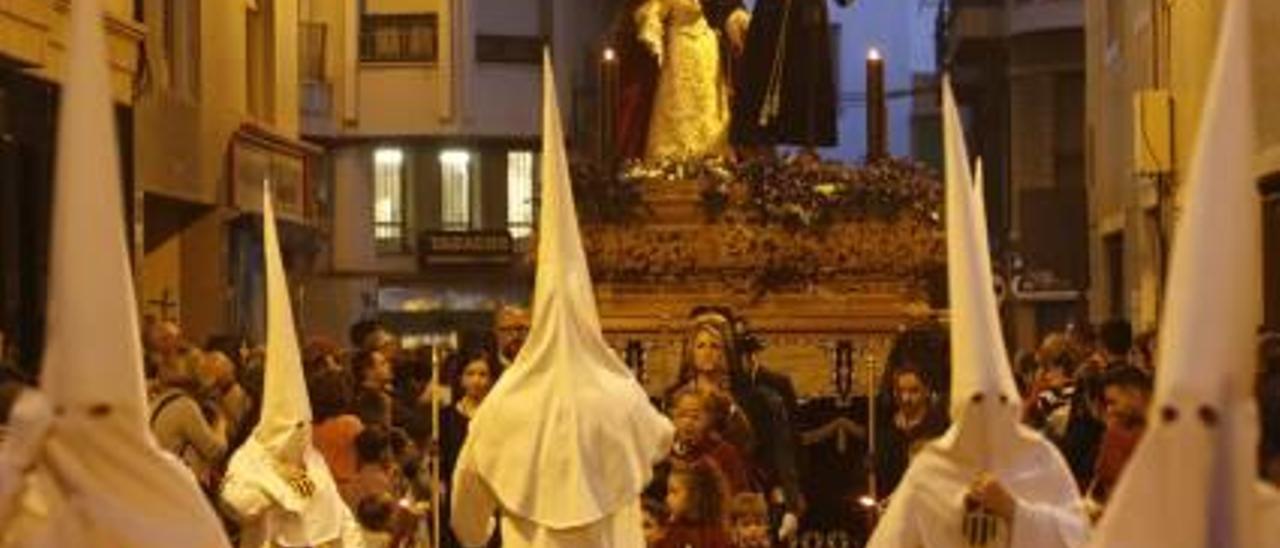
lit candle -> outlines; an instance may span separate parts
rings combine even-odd
[[[614,141],[616,109],[616,92],[618,73],[617,53],[611,46],[607,46],[603,49],[601,57],[599,95],[600,99],[599,114],[599,138],[600,154],[603,159],[611,160],[614,156]]]
[[[867,160],[872,161],[888,157],[887,136],[887,114],[884,75],[884,61],[878,49],[872,47],[868,52],[866,62],[867,139]]]

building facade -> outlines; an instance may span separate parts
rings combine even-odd
[[[306,273],[318,252],[321,226],[316,222],[312,162],[319,150],[298,140],[299,116],[298,58],[298,0],[138,0],[140,15],[148,30],[144,46],[146,78],[142,78],[134,116],[137,138],[133,154],[137,171],[141,269],[140,297],[144,318],[180,320],[191,340],[199,342],[216,333],[246,333],[262,339],[263,298],[260,209],[264,182],[271,185],[281,220],[284,253],[295,280]]]
[[[1087,2],[1087,140],[1089,200],[1089,241],[1092,274],[1091,313],[1094,318],[1127,317],[1140,329],[1154,329],[1158,323],[1170,238],[1178,218],[1179,198],[1198,129],[1224,1],[1171,3],[1140,0],[1091,0]],[[1252,56],[1257,131],[1256,170],[1264,216],[1264,244],[1266,327],[1274,331],[1280,322],[1280,208],[1280,106],[1273,99],[1280,96],[1280,53],[1274,46],[1273,30],[1280,21],[1280,6],[1273,2],[1252,2],[1253,47]]]
[[[16,353],[22,366],[33,372],[43,343],[50,219],[58,101],[65,57],[67,1],[21,0],[0,3],[0,335],[0,363],[6,350]],[[138,45],[146,34],[131,0],[111,0],[104,3],[110,65],[121,147],[123,192],[131,192],[136,187],[135,168],[129,159],[133,145],[133,113],[141,68]],[[129,207],[128,216],[135,219],[136,207]]]
[[[1086,288],[1090,287],[1086,234],[1085,141],[1083,130],[1085,89],[1084,6],[1081,0],[950,0],[943,10],[941,64],[950,72],[970,142],[970,153],[981,156],[997,282],[1011,348],[1033,349],[1045,332],[1062,328],[1085,311]]]
[[[329,243],[305,298],[315,332],[343,338],[350,322],[379,316],[413,339],[468,329],[488,329],[498,307],[525,304],[533,283],[526,256],[534,220],[539,167],[542,47],[548,45],[555,61],[571,150],[579,154],[593,154],[599,108],[598,86],[604,38],[621,2],[546,0],[515,2],[503,0],[366,0],[362,2],[324,2],[304,2],[299,24],[302,41],[301,126],[304,137],[325,149],[324,164],[316,169],[328,193],[321,207],[331,227]]]

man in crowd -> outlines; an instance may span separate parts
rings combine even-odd
[[[1095,360],[1108,369],[1131,364],[1133,344],[1133,331],[1130,323],[1123,319],[1112,319],[1102,324],[1099,330],[1100,348]]]
[[[1091,484],[1087,492],[1087,496],[1091,514],[1099,514],[1145,430],[1147,414],[1153,386],[1151,378],[1142,370],[1134,366],[1122,366],[1106,371],[1103,378],[1104,386],[1105,431],[1100,446]]]

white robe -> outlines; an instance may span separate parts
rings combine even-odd
[[[968,548],[963,534],[964,496],[969,486],[980,472],[977,468],[957,461],[945,454],[934,441],[916,456],[909,470],[893,494],[888,507],[867,546],[871,548]],[[1055,449],[1045,441],[1041,446],[1028,454],[1021,465],[1008,470],[992,471],[1015,497],[1017,506],[1011,528],[1003,523],[998,529],[997,540],[989,546],[1015,548],[1074,548],[1085,544],[1088,534],[1087,522],[1074,485],[1044,486],[1045,479],[1057,477],[1069,482],[1065,463]]]
[[[250,438],[233,457],[220,493],[221,499],[240,518],[241,532],[240,548],[315,546],[329,548],[364,548],[363,535],[350,510],[340,498],[329,473],[309,473],[317,491],[309,498],[298,497],[273,471],[270,457],[254,439]],[[322,458],[314,449],[305,453],[309,470],[325,466]]]
[[[523,548],[640,547],[645,545],[642,524],[642,514],[639,498],[602,519],[587,526],[567,529],[553,529],[513,514],[501,506],[496,496],[476,471],[472,452],[464,450],[455,469],[452,497],[452,526],[456,537],[463,546],[476,547],[486,545],[494,529],[493,514],[500,513],[502,545],[508,548]]]

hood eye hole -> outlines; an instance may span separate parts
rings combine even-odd
[[[1004,394],[1000,394],[998,400],[999,398],[999,402],[1003,405],[1008,404],[1009,400],[1008,396]]]
[[[985,400],[985,395],[981,392],[979,392],[972,395],[971,400],[974,403],[981,403]]]
[[[1198,414],[1201,420],[1206,426],[1211,427],[1215,426],[1218,421],[1218,414],[1216,410],[1209,406],[1206,405],[1199,407]]]
[[[1171,406],[1165,406],[1161,411],[1161,419],[1166,423],[1171,423],[1177,420],[1179,414],[1177,409]]]
[[[111,414],[111,405],[104,403],[94,405],[89,408],[88,412],[91,417],[98,418],[102,418]]]

